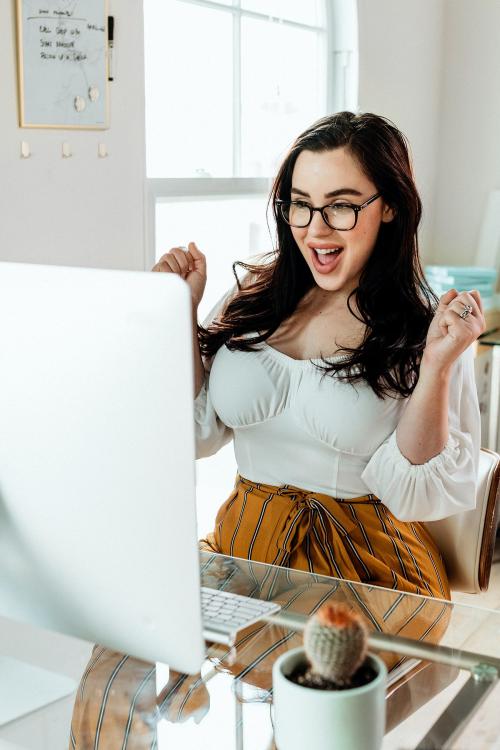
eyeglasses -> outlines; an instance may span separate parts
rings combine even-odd
[[[292,227],[301,228],[305,228],[311,223],[314,212],[319,211],[327,225],[332,229],[340,231],[347,231],[353,229],[357,223],[359,212],[382,195],[378,192],[362,204],[358,205],[347,203],[339,203],[327,205],[320,207],[313,207],[303,201],[284,201],[277,198],[276,203],[285,222]]]

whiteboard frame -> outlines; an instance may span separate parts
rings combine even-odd
[[[27,122],[25,118],[24,64],[23,8],[23,0],[16,0],[17,53],[18,61],[18,94],[19,116],[19,126],[25,128],[55,129],[74,130],[104,130],[109,129],[109,58],[108,35],[108,0],[102,0],[105,23],[105,81],[104,104],[104,123],[93,124],[89,125],[81,125],[58,123],[37,123]]]

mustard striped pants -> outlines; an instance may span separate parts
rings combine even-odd
[[[370,584],[428,596],[449,599],[450,592],[444,564],[434,541],[421,523],[399,521],[376,496],[369,494],[346,500],[285,485],[281,487],[259,484],[237,476],[233,492],[217,513],[214,531],[200,541],[201,548],[208,551]]]

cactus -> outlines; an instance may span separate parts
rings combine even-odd
[[[310,664],[308,672],[308,678],[311,684],[320,687],[326,681],[342,687],[348,686],[352,677],[365,660],[367,652],[368,631],[365,623],[361,616],[342,603],[326,603],[309,619],[304,632],[304,648]]]

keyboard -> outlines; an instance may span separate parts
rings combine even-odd
[[[264,601],[233,593],[201,586],[202,617],[203,623],[203,633],[205,640],[232,646],[235,640],[236,632],[262,619],[279,611],[282,607],[274,602]]]

